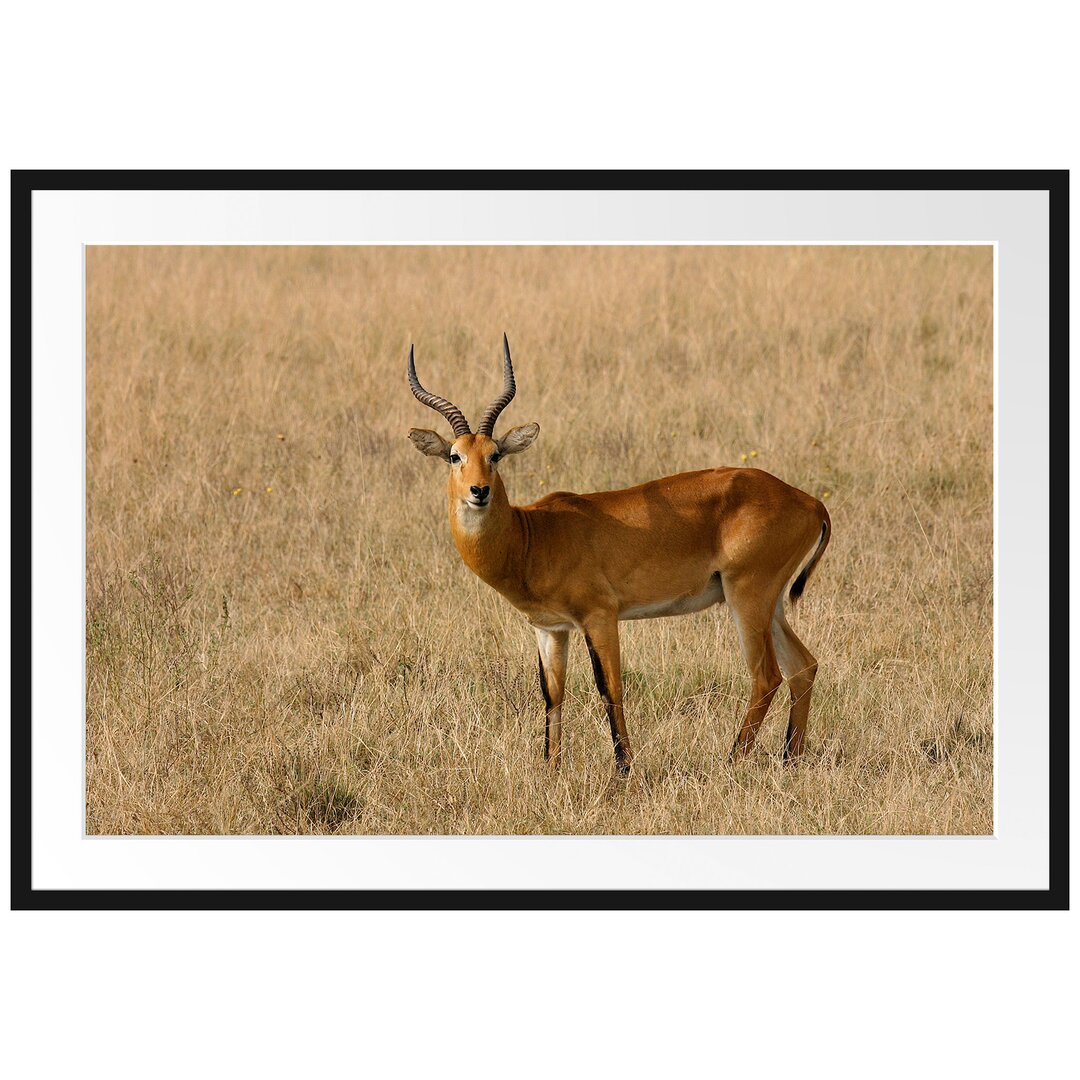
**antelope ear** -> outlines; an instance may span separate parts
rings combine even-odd
[[[539,434],[539,425],[534,422],[524,425],[512,428],[496,441],[500,454],[504,455],[520,453],[527,449],[533,442]]]
[[[440,457],[449,463],[451,444],[439,434],[431,430],[412,428],[407,435],[419,451],[428,456]]]

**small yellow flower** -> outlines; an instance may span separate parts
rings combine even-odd
[[[232,493],[234,497],[239,496],[242,492],[243,488],[237,487],[239,488],[234,489]]]
[[[740,460],[745,463],[748,459],[748,455],[746,453],[742,453],[740,456]]]
[[[273,492],[273,487],[271,486],[266,486],[265,490],[268,494]]]
[[[822,495],[822,499],[825,500],[829,498],[832,492],[828,491],[823,491]]]
[[[546,483],[544,479],[540,479],[539,481],[539,485],[541,486],[545,486],[545,482]]]
[[[759,455],[757,450],[752,450],[750,453],[750,457],[755,458]]]

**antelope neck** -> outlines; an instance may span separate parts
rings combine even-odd
[[[525,545],[522,526],[509,502],[501,478],[495,476],[489,504],[484,510],[474,510],[464,505],[451,486],[448,501],[450,527],[455,544],[463,560],[476,575],[503,594],[519,591],[512,583],[521,581],[520,570]]]

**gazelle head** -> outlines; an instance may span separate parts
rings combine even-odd
[[[443,459],[450,466],[449,491],[451,502],[460,513],[482,515],[493,505],[506,503],[505,491],[497,470],[500,458],[522,452],[530,446],[539,432],[539,425],[532,423],[512,428],[497,439],[494,435],[494,425],[500,414],[516,394],[516,386],[508,342],[504,333],[504,390],[487,408],[474,435],[462,411],[449,401],[430,393],[422,387],[416,375],[413,350],[411,345],[408,364],[408,378],[414,395],[419,401],[443,415],[455,431],[452,441],[429,429],[410,429],[409,437],[422,454]]]

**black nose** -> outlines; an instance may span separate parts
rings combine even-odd
[[[470,489],[472,496],[479,501],[485,501],[490,493],[490,486],[471,486]]]

